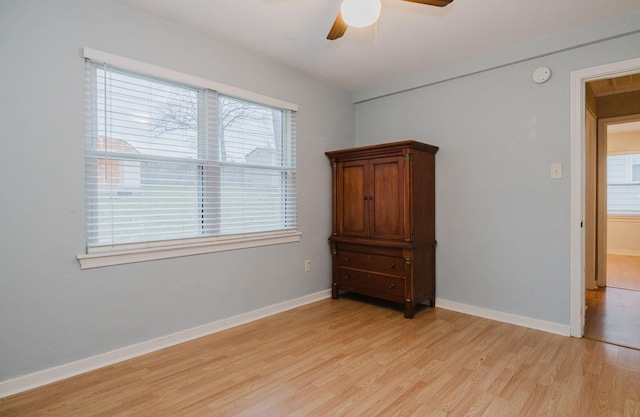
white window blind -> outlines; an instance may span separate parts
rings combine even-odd
[[[211,89],[188,85],[121,69],[87,59],[86,64],[87,107],[86,174],[87,240],[88,254],[92,248],[164,241],[193,244],[189,239],[225,236],[244,236],[267,232],[296,231],[296,188],[295,111],[265,105],[225,95]]]
[[[607,196],[608,214],[615,216],[640,216],[640,154],[625,154],[621,155],[609,155],[607,158]]]

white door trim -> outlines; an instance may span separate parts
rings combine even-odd
[[[582,337],[584,326],[585,287],[584,272],[584,239],[581,224],[584,218],[584,181],[585,173],[584,169],[585,141],[585,83],[592,80],[611,78],[640,72],[640,58],[593,67],[571,72],[571,171],[570,244],[570,303],[571,337]]]

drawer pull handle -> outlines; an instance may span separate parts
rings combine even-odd
[[[350,257],[347,256],[343,259],[347,262],[351,261],[350,260]]]
[[[392,289],[396,286],[395,285],[394,283],[390,283],[389,285],[388,283],[388,288],[391,289]]]
[[[345,275],[343,279],[346,280],[350,279],[350,276],[349,275]]]
[[[396,263],[393,262],[389,263],[389,267],[390,269],[394,269],[395,268],[395,264]]]

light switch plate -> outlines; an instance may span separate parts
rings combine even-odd
[[[550,178],[553,179],[562,179],[563,177],[563,164],[561,163],[551,163],[550,168]]]

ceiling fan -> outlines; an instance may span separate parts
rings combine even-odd
[[[327,40],[334,40],[343,36],[349,26],[356,27],[364,27],[374,23],[378,19],[381,6],[380,0],[342,0],[341,8],[327,36]],[[402,0],[404,1],[440,7],[446,6],[454,0]]]

